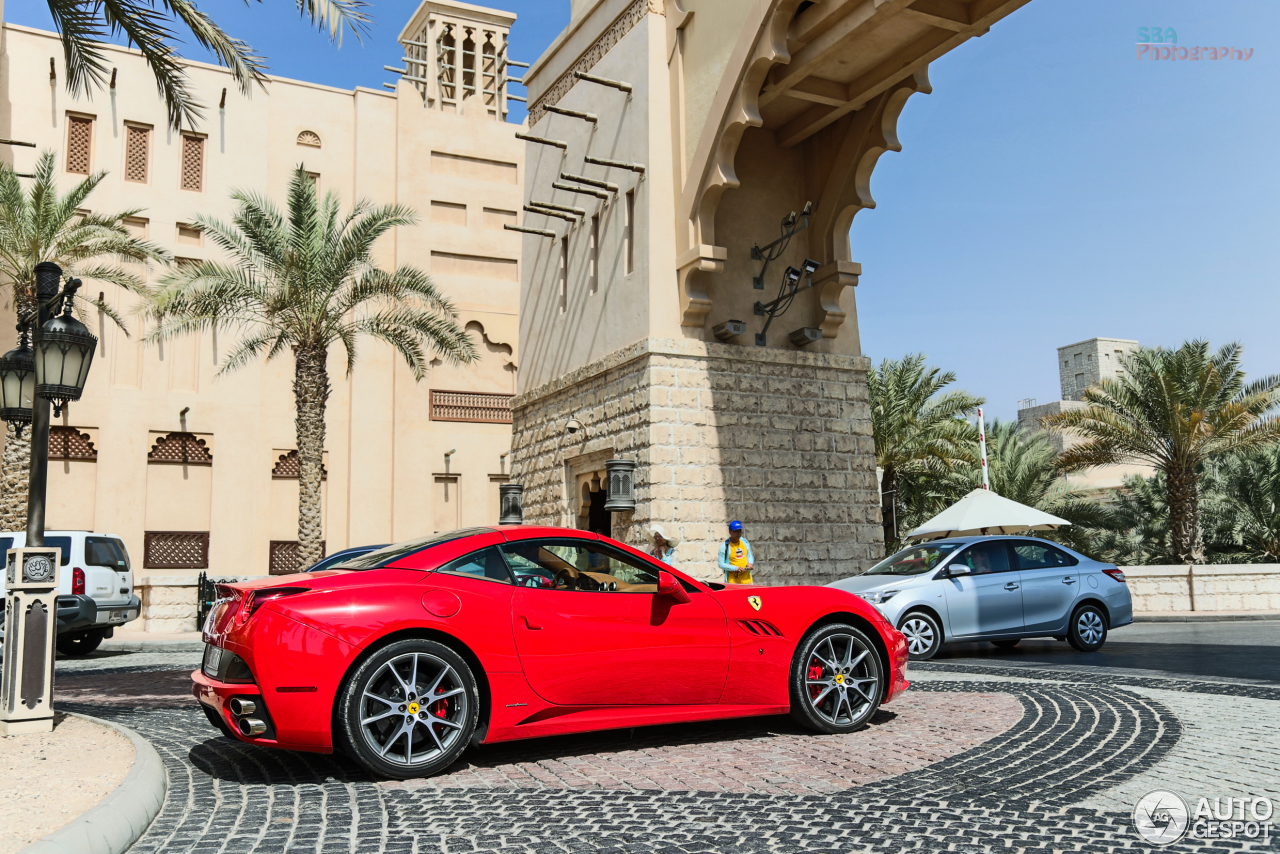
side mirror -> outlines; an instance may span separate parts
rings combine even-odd
[[[943,569],[940,577],[947,578],[958,577],[972,575],[972,570],[967,566],[963,564],[952,564]]]
[[[658,595],[669,596],[681,603],[686,603],[690,601],[689,595],[676,577],[667,571],[660,571],[657,586],[657,591]]]

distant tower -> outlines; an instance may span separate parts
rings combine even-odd
[[[1122,363],[1123,358],[1138,347],[1138,342],[1133,340],[1104,338],[1096,338],[1058,348],[1060,378],[1062,400],[1082,400],[1084,391],[1091,386],[1099,384],[1101,380],[1114,378],[1124,373]]]
[[[403,61],[407,73],[402,76],[417,88],[428,108],[456,114],[463,100],[472,96],[478,97],[495,119],[504,120],[507,113],[505,86],[509,61],[507,55],[508,33],[517,16],[511,13],[448,0],[425,0],[400,34],[399,41],[404,51]]]

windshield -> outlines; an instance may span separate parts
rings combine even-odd
[[[963,544],[957,543],[945,542],[917,546],[903,550],[887,558],[866,571],[865,575],[898,575],[905,576],[921,574],[933,570]]]
[[[381,568],[408,556],[437,545],[477,534],[489,532],[488,528],[472,528],[439,533],[427,537],[396,544],[362,555],[353,557],[339,564],[326,568],[353,570],[361,570]]]

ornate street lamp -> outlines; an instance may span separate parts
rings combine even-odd
[[[29,332],[25,326],[19,326],[20,340],[18,346],[0,358],[0,420],[15,423],[19,431],[32,421],[32,409],[35,391],[35,358],[29,343]]]
[[[81,284],[80,279],[70,279],[65,291],[62,314],[51,319],[43,325],[36,347],[36,394],[52,402],[55,417],[60,416],[65,403],[80,400],[98,341],[72,314],[72,305],[75,292]]]

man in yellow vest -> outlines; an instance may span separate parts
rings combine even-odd
[[[729,536],[719,550],[718,561],[719,566],[725,573],[725,583],[730,584],[753,584],[751,572],[754,566],[754,556],[750,544],[742,534],[743,526],[739,520],[733,520],[729,526]]]

